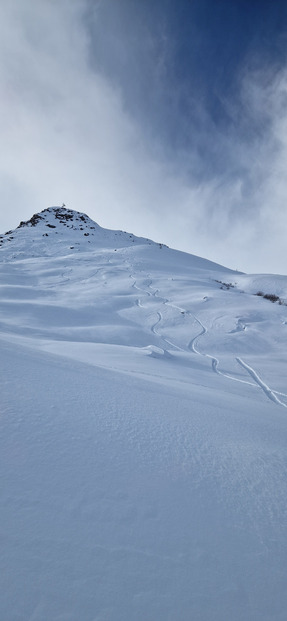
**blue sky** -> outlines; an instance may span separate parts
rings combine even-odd
[[[3,0],[0,9],[0,85],[1,89],[0,116],[2,151],[0,158],[1,231],[12,228],[36,211],[64,201],[68,207],[86,212],[102,226],[127,230],[244,271],[287,273],[286,233],[287,229],[286,195],[287,133],[287,3],[282,1],[208,0],[65,0],[23,0]]]

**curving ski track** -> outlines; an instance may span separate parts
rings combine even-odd
[[[275,403],[287,408],[287,405],[278,398],[275,393],[276,391],[271,390],[269,386],[264,382],[263,381],[252,367],[246,363],[240,358],[236,356],[236,361],[246,370],[255,381],[260,388],[262,388],[262,389],[268,398]]]
[[[201,352],[196,346],[197,341],[209,331],[198,318],[189,311],[173,304],[168,299],[161,296],[158,289],[152,290],[152,280],[149,281],[147,286],[151,291],[138,287],[136,279],[131,273],[130,278],[134,279],[133,287],[139,291],[150,297],[154,297],[161,301],[161,303],[190,316],[200,325],[200,332],[191,339],[187,346],[188,350],[200,356],[210,359],[213,372],[230,380],[244,384],[255,388],[257,387],[261,388],[267,397],[274,403],[287,408],[287,406],[277,395],[287,398],[286,394],[272,389],[263,381],[252,367],[244,362],[240,357],[235,358],[239,365],[247,371],[254,382],[252,382],[235,377],[231,374],[222,372],[219,368],[219,361],[216,357],[206,353]],[[158,337],[168,345],[180,351],[187,351],[164,337],[158,332],[157,328],[163,321],[163,317],[161,312],[157,310],[157,321],[151,327],[152,333]],[[139,299],[137,299],[137,305],[143,307]],[[165,348],[163,353],[171,355]],[[240,326],[240,329],[245,329],[245,326]]]

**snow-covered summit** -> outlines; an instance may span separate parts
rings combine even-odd
[[[28,221],[21,221],[19,225],[15,230],[11,230],[0,236],[0,248],[9,249],[8,256],[16,258],[24,258],[24,256],[45,256],[55,254],[64,254],[73,250],[80,251],[87,251],[101,244],[105,247],[121,247],[132,244],[146,243],[150,245],[155,244],[151,240],[140,238],[123,231],[115,231],[103,228],[84,213],[57,206],[48,208],[33,215]]]
[[[121,251],[129,249],[137,257],[141,256],[141,262],[163,270],[169,269],[170,264],[173,264],[181,269],[190,271],[190,269],[220,274],[227,273],[232,275],[233,271],[209,260],[169,248],[164,244],[120,230],[111,230],[102,227],[94,221],[85,213],[57,206],[53,206],[33,215],[29,220],[20,222],[19,226],[14,230],[10,230],[0,236],[0,255],[2,261],[25,259],[36,257],[69,256],[76,254],[104,250]]]
[[[41,224],[51,228],[57,228],[57,226],[62,225],[79,230],[86,228],[94,229],[99,226],[89,218],[86,214],[76,211],[68,209],[63,205],[62,207],[51,207],[43,210],[39,213],[33,215],[30,220],[21,222],[17,228],[30,227],[35,227]]]

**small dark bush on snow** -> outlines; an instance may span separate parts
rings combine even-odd
[[[271,301],[273,303],[277,302],[280,304],[278,305],[282,305],[286,306],[286,303],[278,296],[274,294],[264,294],[262,291],[258,291],[255,295],[260,296]]]

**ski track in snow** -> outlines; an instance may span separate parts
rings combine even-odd
[[[152,289],[152,280],[150,279],[147,285],[151,292],[138,286],[135,276],[129,274],[134,281],[132,286],[137,290],[145,294],[149,297],[157,298],[161,303],[192,317],[199,324],[201,329],[199,333],[192,338],[187,345],[188,349],[197,355],[207,358],[211,360],[211,367],[214,372],[230,380],[244,384],[253,387],[257,387],[261,388],[267,397],[276,404],[287,408],[287,405],[275,395],[279,395],[287,398],[286,394],[272,389],[265,383],[261,379],[254,369],[245,363],[241,358],[237,357],[235,359],[249,374],[253,378],[254,382],[252,382],[235,377],[231,374],[222,372],[219,368],[219,361],[216,357],[206,353],[201,352],[196,346],[197,341],[208,332],[207,329],[199,319],[188,310],[172,304],[167,298],[161,296],[158,289]],[[157,336],[168,345],[180,351],[185,351],[185,349],[179,346],[159,333],[157,328],[163,321],[163,317],[161,312],[157,310],[157,321],[151,327],[152,333]],[[172,355],[166,349],[162,349],[165,355]],[[137,306],[143,307],[139,299],[137,299]],[[246,329],[239,321],[241,331]]]
[[[224,373],[218,369],[219,360],[211,355],[200,352],[195,346],[196,341],[202,336],[207,333],[207,330],[200,320],[194,316],[194,318],[200,325],[202,329],[199,334],[192,339],[189,344],[189,348],[196,353],[211,359],[212,363],[212,369],[217,373],[231,380],[246,384],[250,386],[256,387],[256,385],[261,388],[262,388],[267,397],[275,403],[284,407],[287,407],[287,405],[279,399],[276,395],[278,394],[281,396],[287,397],[284,393],[273,390],[265,383],[261,379],[254,369],[248,365],[244,362],[238,357],[235,358],[238,363],[246,370],[254,380],[255,384],[242,379],[236,378],[230,374]]]
[[[255,387],[256,384],[232,376],[222,372],[218,368],[219,360],[213,356],[200,352],[195,345],[196,341],[202,336],[207,333],[207,329],[198,318],[189,311],[173,304],[166,298],[159,295],[158,289],[151,292],[138,287],[136,283],[137,282],[134,276],[130,275],[134,280],[133,287],[149,296],[154,296],[161,300],[163,304],[167,305],[177,310],[181,313],[185,313],[186,315],[190,316],[200,325],[201,329],[200,333],[194,336],[188,344],[188,349],[198,355],[204,357],[209,358],[211,361],[212,370],[219,375],[221,375],[229,379]],[[185,350],[169,340],[168,340],[160,335],[156,328],[162,321],[162,315],[158,310],[157,313],[158,318],[151,328],[152,332],[173,347],[181,351],[185,351]],[[152,285],[152,281],[151,280],[148,285],[150,289]]]
[[[277,404],[278,404],[286,408],[287,408],[287,405],[279,399],[276,395],[276,391],[274,391],[264,382],[263,381],[252,367],[246,363],[240,358],[236,357],[237,362],[246,370],[264,392],[269,399]],[[278,393],[281,394],[282,396],[282,393]]]
[[[219,360],[215,357],[209,354],[201,352],[196,348],[195,344],[198,339],[207,333],[207,329],[197,317],[193,315],[193,318],[198,322],[201,327],[200,333],[191,339],[188,345],[189,349],[195,353],[201,356],[211,359],[212,370],[216,373],[231,380],[246,384],[251,386],[255,386],[255,384],[247,381],[246,380],[242,380],[231,375],[223,372],[219,370],[218,365],[219,367]]]
[[[161,312],[157,310],[157,320],[151,327],[151,331],[163,341],[168,345],[180,351],[185,351],[184,349],[176,344],[170,340],[162,336],[155,328],[163,321],[163,317]],[[183,312],[183,309],[180,309],[171,304],[169,300],[158,295],[158,289],[152,291],[148,291],[137,286],[137,282],[134,276],[130,273],[130,277],[134,279],[133,287],[138,290],[150,297],[154,297],[162,301],[160,302],[171,307],[171,308],[175,308]],[[143,309],[143,306],[138,298],[136,304]],[[152,285],[152,280],[147,285],[150,289]],[[162,350],[170,355],[171,357],[171,353],[166,350]]]

